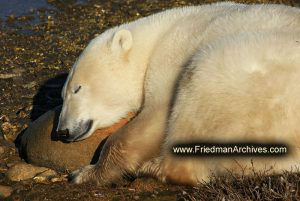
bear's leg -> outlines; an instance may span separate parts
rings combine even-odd
[[[71,181],[78,184],[89,181],[95,181],[101,185],[107,184],[118,181],[125,173],[136,173],[138,168],[145,162],[155,157],[159,154],[160,148],[163,141],[167,115],[167,107],[163,106],[154,111],[152,109],[148,111],[145,107],[139,115],[138,115],[126,125],[118,131],[110,136],[104,146],[100,155],[100,157],[96,165],[90,165],[76,171],[71,174]]]
[[[206,169],[200,170],[195,169],[194,165],[194,161],[189,159],[177,159],[170,156],[159,156],[144,163],[138,171],[138,176],[150,176],[155,178],[162,182],[167,183],[183,184],[185,185],[198,186],[199,182],[208,181],[210,173]],[[197,174],[198,170],[201,172],[200,178]],[[198,164],[197,167],[201,168]],[[202,168],[205,168],[204,165]]]
[[[211,174],[211,169],[215,169],[215,161],[208,158],[184,157],[179,157],[172,153],[172,148],[175,144],[192,142],[203,137],[204,136],[199,135],[200,131],[204,130],[202,122],[203,115],[199,115],[197,109],[197,103],[189,100],[189,94],[187,94],[183,97],[179,96],[174,104],[172,112],[169,118],[168,128],[166,130],[165,140],[160,153],[159,157],[150,160],[142,165],[138,172],[139,176],[145,175],[152,176],[163,182],[168,182],[180,184],[186,184],[194,186],[199,184],[199,182],[208,181]],[[192,92],[191,94],[196,94],[196,92]],[[177,100],[184,98],[184,100]]]

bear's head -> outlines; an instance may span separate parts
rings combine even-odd
[[[123,30],[109,30],[92,40],[75,63],[69,74],[66,82],[62,90],[63,104],[62,110],[59,119],[57,130],[67,141],[76,141],[84,139],[90,136],[96,129],[108,127],[117,122],[122,118],[127,116],[128,112],[135,112],[141,107],[143,94],[143,76],[139,69],[140,65],[139,58],[133,55],[134,44],[132,31],[121,29]]]

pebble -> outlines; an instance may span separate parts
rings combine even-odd
[[[48,183],[48,181],[46,177],[38,176],[36,176],[32,179],[37,183]]]
[[[0,118],[1,121],[4,122],[9,122],[10,121],[8,117],[5,115],[1,115]]]
[[[21,76],[21,74],[15,73],[16,74],[11,73],[8,73],[4,74],[0,74],[0,79],[7,79],[15,77]]]
[[[16,130],[16,126],[8,122],[3,122],[5,123],[1,124],[1,128],[4,133],[9,132],[11,130]]]
[[[51,169],[49,169],[41,173],[37,174],[37,176],[48,178],[50,178],[54,177],[58,175],[57,172]]]
[[[7,141],[11,141],[15,140],[16,135],[15,137],[15,135],[17,131],[17,126],[12,124],[8,122],[5,122],[1,124],[1,128],[4,135],[4,139]]]
[[[12,163],[8,163],[5,165],[9,168],[15,165],[17,163],[15,162],[10,162]]]
[[[5,153],[5,151],[4,147],[0,146],[0,156]]]
[[[51,169],[49,169],[45,171],[37,174],[33,179],[38,183],[45,183],[49,181],[49,179],[51,179],[58,175],[59,174],[55,173],[57,172]]]
[[[99,192],[94,192],[94,196],[97,197],[104,197],[103,194],[102,194]]]
[[[33,165],[21,162],[22,163],[18,163],[9,168],[9,169],[6,174],[7,177],[12,181],[20,181],[29,179],[34,178],[34,177],[39,175],[39,176],[43,173],[51,175],[51,174],[54,175],[53,170],[50,170],[49,168],[34,166]],[[43,176],[44,175],[40,176],[43,177]],[[44,177],[46,177],[45,175]],[[55,174],[56,176],[56,173]]]
[[[54,183],[55,182],[69,181],[67,180],[69,179],[65,176],[60,176],[62,177],[55,177],[50,179],[50,181]]]
[[[9,186],[1,185],[0,186],[0,197],[5,198],[9,197],[12,193],[13,192],[13,188]]]
[[[29,89],[34,87],[38,84],[34,81],[31,82],[23,85],[23,87]]]

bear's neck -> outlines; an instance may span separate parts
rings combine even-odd
[[[130,108],[139,109],[142,103],[143,91],[145,78],[148,67],[152,66],[151,61],[151,57],[155,54],[155,48],[160,47],[160,43],[174,25],[176,23],[182,18],[189,15],[193,15],[195,12],[199,12],[193,7],[188,7],[184,9],[176,9],[168,11],[163,13],[159,13],[145,18],[140,19],[131,23],[122,25],[111,30],[113,32],[124,29],[130,30],[133,36],[133,46],[130,50],[128,56],[128,60],[135,63],[129,65],[132,67],[127,68],[126,75],[126,80],[127,84],[131,86],[132,93],[131,94],[136,97],[136,101],[132,101]]]
[[[134,47],[136,48],[132,48],[130,55],[133,58],[139,58],[138,61],[140,63],[136,63],[136,66],[142,75],[144,75],[148,65],[149,59],[153,52],[154,48],[158,46],[164,34],[166,34],[175,23],[182,18],[186,16],[191,15],[199,11],[197,10],[198,6],[190,6],[192,7],[178,8],[172,9],[164,12],[155,14],[148,17],[142,18],[130,23],[119,26],[117,29],[127,29],[131,31],[133,35]]]

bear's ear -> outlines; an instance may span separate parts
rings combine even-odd
[[[128,30],[118,30],[114,35],[112,39],[111,46],[112,50],[118,52],[124,50],[124,51],[128,51],[132,46],[133,41],[131,32]]]

